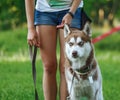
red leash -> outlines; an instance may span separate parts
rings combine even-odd
[[[113,28],[110,30],[110,31],[103,34],[93,39],[92,42],[93,43],[99,42],[101,40],[114,33],[118,31],[120,31],[120,26],[117,27]]]

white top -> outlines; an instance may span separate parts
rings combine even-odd
[[[71,5],[73,0],[37,0],[36,4],[36,8],[35,6],[36,10],[43,12],[51,12],[65,10],[69,9]],[[81,2],[79,6],[79,7],[83,7],[83,0],[81,0]]]

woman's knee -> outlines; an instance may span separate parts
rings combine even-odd
[[[45,61],[44,63],[43,61],[44,67],[44,72],[48,74],[55,74],[57,69],[57,61]]]

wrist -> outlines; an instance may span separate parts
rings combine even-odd
[[[74,14],[70,11],[68,11],[68,14],[73,18],[74,18]]]
[[[32,30],[36,28],[35,27],[34,25],[32,26],[28,26],[28,30]]]

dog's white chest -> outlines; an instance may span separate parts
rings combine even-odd
[[[91,92],[92,92],[92,87],[93,83],[90,82],[88,78],[88,80],[83,80],[73,84],[75,85],[73,86],[76,97],[81,96],[79,95],[83,96]]]
[[[89,76],[88,78],[90,83],[92,84],[93,83],[93,79],[92,76]]]

